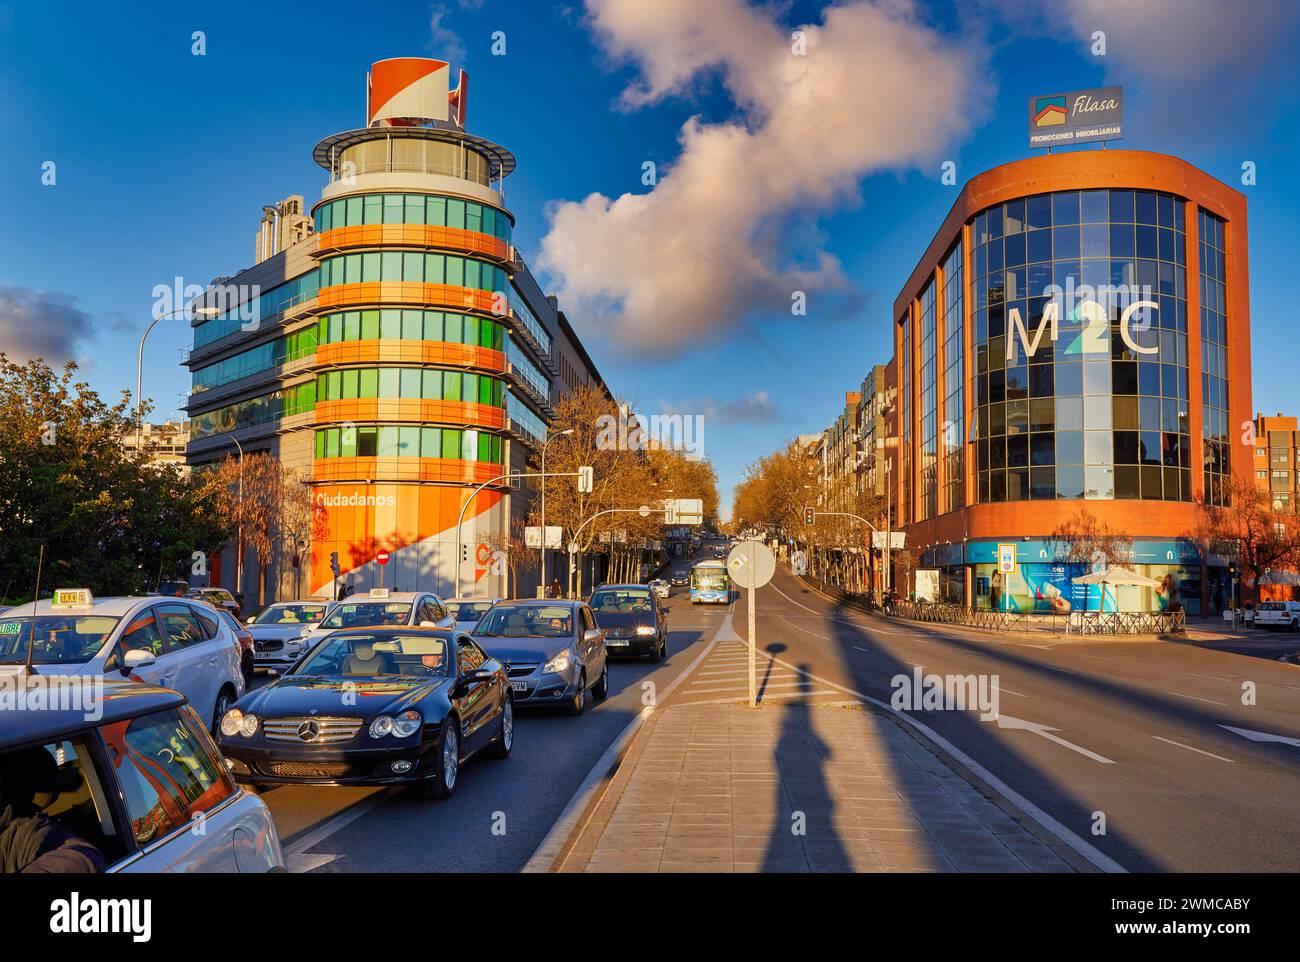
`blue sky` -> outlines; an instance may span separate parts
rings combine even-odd
[[[555,212],[594,193],[610,199],[654,192],[640,181],[646,160],[658,165],[665,188],[683,154],[682,124],[762,126],[765,102],[746,96],[746,81],[764,74],[726,39],[668,11],[658,28],[684,30],[680,45],[623,16],[622,0],[559,7],[508,0],[414,3],[284,5],[272,3],[140,4],[130,17],[113,5],[0,3],[0,211],[0,351],[33,346],[78,358],[91,385],[106,395],[132,386],[137,335],[149,321],[153,287],[179,276],[198,284],[249,265],[260,206],[296,192],[316,201],[325,178],[309,155],[319,138],[362,124],[367,64],[390,56],[441,56],[471,73],[468,128],[512,149],[520,167],[506,182],[506,201],[518,219],[515,238],[547,290],[574,291],[564,304],[610,386],[648,412],[666,408],[705,415],[705,445],[719,472],[725,504],[745,465],[793,435],[825,427],[871,364],[887,360],[892,301],[957,194],[938,177],[943,160],[956,162],[958,184],[988,167],[1027,156],[1025,118],[1028,96],[1113,83],[1125,85],[1127,137],[1115,146],[1176,154],[1246,193],[1249,205],[1255,409],[1295,414],[1293,317],[1284,302],[1299,217],[1296,70],[1284,54],[1296,35],[1296,17],[1286,4],[1243,0],[1227,26],[1196,1],[1155,0],[1141,15],[1095,0],[1069,0],[1041,17],[1023,0],[918,5],[908,30],[969,58],[930,102],[864,106],[861,158],[851,158],[830,198],[794,182],[791,204],[758,207],[748,245],[720,254],[771,257],[772,288],[754,296],[719,282],[686,325],[690,336],[657,337],[645,317],[589,303],[572,258],[541,256]],[[145,391],[171,417],[189,381],[177,358],[190,341],[187,327],[161,322],[146,348]],[[747,10],[736,0],[713,0],[718,18],[780,31],[831,22],[820,2]],[[835,269],[809,288],[809,316],[791,318],[781,285],[826,255]],[[870,85],[907,92],[929,83],[874,62]],[[674,74],[630,106],[623,92],[665,71]],[[617,219],[600,215],[575,238],[619,230]],[[678,70],[676,51],[699,54],[714,67]],[[1107,31],[1109,55],[1092,56],[1088,39],[1095,27]],[[1256,164],[1258,185],[1239,185],[1245,161]],[[506,56],[491,55],[492,32],[505,31]],[[206,32],[206,56],[190,54],[195,30]],[[883,142],[906,140],[912,114],[919,148]],[[45,161],[56,163],[56,185],[40,182]],[[744,196],[729,200],[728,213],[743,220]],[[729,271],[722,255],[709,272]]]

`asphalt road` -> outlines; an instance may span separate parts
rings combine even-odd
[[[768,710],[790,702],[846,701],[865,696],[889,703],[899,675],[972,675],[997,678],[998,718],[985,720],[977,708],[909,712],[1036,807],[1129,871],[1298,871],[1300,863],[1300,666],[1186,643],[1021,637],[907,623],[842,608],[781,570],[757,596],[760,700]],[[670,657],[662,666],[634,660],[611,663],[611,696],[580,718],[520,712],[513,755],[506,761],[475,760],[465,767],[454,799],[423,803],[405,791],[282,787],[265,793],[293,869],[301,871],[517,871],[529,860],[592,768],[642,707],[647,682],[660,694],[678,680],[676,690],[659,704],[742,699],[748,692],[748,665],[732,645],[708,648],[708,642],[746,633],[744,596],[730,606],[692,606],[684,588],[669,598]],[[1253,690],[1255,705],[1243,705],[1243,685]],[[708,656],[686,677],[679,677],[707,650]]]
[[[724,619],[726,610],[692,607],[685,589],[678,588],[669,599],[669,658],[659,666],[640,659],[611,660],[611,693],[604,702],[592,702],[587,713],[577,719],[550,712],[518,712],[512,757],[503,761],[476,759],[463,766],[456,794],[445,802],[423,802],[404,790],[284,786],[267,790],[262,796],[271,809],[291,868],[296,871],[517,871],[525,865],[597,761],[643,706],[643,687],[648,681],[660,692],[693,661]]]
[[[780,570],[757,598],[759,646],[770,658],[765,672],[779,680],[764,696],[769,704],[798,691],[802,701],[842,700],[850,690],[888,702],[894,693],[893,680],[921,666],[924,675],[997,675],[1000,718],[982,721],[979,710],[917,710],[912,713],[1024,797],[1131,871],[1300,871],[1300,666],[1168,641],[1059,640],[914,625],[845,609]],[[716,670],[706,678],[687,682],[674,697],[696,700],[738,696],[719,683],[748,681]],[[735,627],[744,634],[743,605],[736,605]],[[1253,689],[1255,705],[1243,705],[1243,687]],[[1105,835],[1093,833],[1104,815]],[[1272,736],[1292,741],[1259,741]]]

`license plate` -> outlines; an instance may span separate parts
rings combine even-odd
[[[631,641],[624,639],[607,639],[606,643],[607,647],[628,647]]]
[[[513,681],[510,683],[513,691],[518,692],[527,692],[527,683],[522,681]]]

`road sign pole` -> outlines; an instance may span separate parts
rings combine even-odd
[[[751,586],[747,591],[749,659],[749,707],[757,708],[756,663],[756,628],[755,601],[756,587]],[[751,570],[756,570],[755,542],[750,542],[749,555]]]

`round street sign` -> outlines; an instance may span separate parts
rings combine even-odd
[[[751,589],[762,587],[770,581],[775,571],[776,563],[772,551],[762,542],[755,540],[747,540],[740,543],[729,553],[726,564],[732,580],[740,587]]]
[[[375,554],[375,560],[381,565],[386,565],[390,558],[390,551],[381,549]]]

